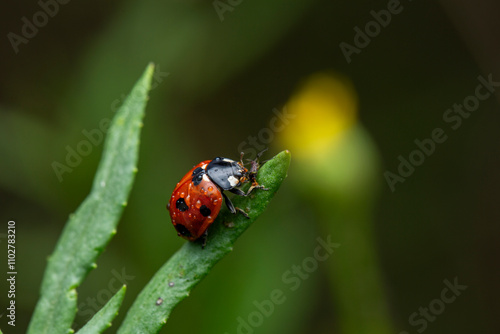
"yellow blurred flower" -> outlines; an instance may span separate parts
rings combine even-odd
[[[318,157],[338,142],[349,128],[356,123],[358,106],[356,94],[351,84],[346,80],[324,73],[319,73],[308,78],[301,88],[294,94],[286,105],[288,113],[295,116],[291,122],[280,135],[282,146],[291,149],[296,158]]]
[[[380,160],[377,147],[369,133],[357,120],[358,104],[356,94],[349,81],[327,74],[315,74],[306,80],[305,84],[291,97],[286,110],[292,120],[278,135],[280,149],[288,148],[294,156],[289,170],[290,181],[301,196],[301,204],[304,199],[313,207],[320,230],[326,231],[342,244],[347,245],[347,251],[335,253],[336,260],[326,264],[332,288],[335,293],[333,299],[337,309],[338,326],[343,333],[373,333],[382,334],[393,333],[391,320],[383,287],[373,239],[373,206],[377,197],[382,174],[380,170]]]
[[[279,133],[277,143],[280,149],[289,149],[293,154],[295,163],[292,168],[296,173],[296,183],[300,189],[307,193],[314,189],[317,193],[321,192],[326,199],[337,195],[343,198],[350,198],[354,199],[371,194],[372,186],[376,183],[379,165],[379,161],[377,149],[369,134],[357,120],[358,106],[357,96],[352,84],[346,79],[326,73],[318,73],[308,78],[302,86],[290,99],[286,106],[288,115],[293,116],[288,125]]]

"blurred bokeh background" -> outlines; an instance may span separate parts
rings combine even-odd
[[[498,333],[500,329],[499,211],[500,179],[499,83],[500,79],[500,6],[493,0],[466,3],[455,1],[292,1],[179,1],[21,1],[4,3],[0,23],[4,37],[0,47],[0,139],[1,257],[5,259],[7,220],[17,221],[17,327],[13,329],[0,317],[0,328],[6,333],[24,333],[36,302],[44,267],[67,218],[87,195],[103,148],[96,140],[91,152],[69,167],[68,155],[110,118],[150,60],[158,65],[142,134],[139,171],[116,235],[98,261],[98,265],[79,289],[79,312],[74,325],[79,329],[106,301],[123,281],[129,289],[116,326],[142,287],[182,243],[171,224],[165,206],[176,182],[197,162],[220,155],[236,159],[242,149],[250,157],[263,147],[271,147],[265,158],[285,148],[293,152],[289,177],[265,214],[237,242],[234,249],[174,311],[161,333]],[[267,313],[258,308],[278,288],[287,299]],[[319,239],[337,244],[334,252],[322,260],[313,260]],[[62,163],[72,170],[56,174],[53,162]],[[1,279],[2,292],[8,289]]]

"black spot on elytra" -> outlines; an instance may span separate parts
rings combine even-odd
[[[175,227],[175,228],[179,234],[180,235],[190,238],[192,235],[189,231],[185,226],[180,224],[176,224]]]
[[[176,207],[179,211],[183,212],[187,210],[189,208],[185,202],[184,198],[179,198],[176,202]]]
[[[195,169],[192,174],[192,181],[195,186],[199,185],[203,178],[203,175],[205,171],[203,168],[199,167]]]
[[[199,167],[195,169],[192,174],[193,176],[199,174],[203,171],[203,168]]]
[[[200,213],[205,217],[209,216],[211,213],[211,211],[207,206],[203,205],[200,208]]]

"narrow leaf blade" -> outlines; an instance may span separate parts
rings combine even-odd
[[[150,64],[114,117],[106,138],[103,154],[90,193],[74,214],[70,215],[69,219],[57,244],[54,252],[49,259],[41,287],[41,294],[27,333],[40,334],[54,334],[71,332],[71,326],[77,310],[77,296],[76,289],[91,270],[96,267],[95,261],[116,231],[116,227],[128,197],[137,169],[140,132],[154,65]]]
[[[126,286],[124,285],[104,306],[99,312],[94,315],[90,321],[77,332],[77,334],[94,334],[101,333],[105,330],[111,326],[111,322],[116,316],[124,298],[126,290]]]

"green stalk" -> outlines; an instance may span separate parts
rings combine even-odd
[[[114,117],[107,136],[102,157],[90,193],[74,214],[71,214],[53,253],[49,259],[42,283],[41,294],[28,329],[28,334],[55,334],[72,332],[71,326],[77,311],[77,288],[90,271],[96,267],[95,261],[104,248],[116,232],[116,228],[131,189],[137,169],[140,131],[154,66],[150,64]]]

